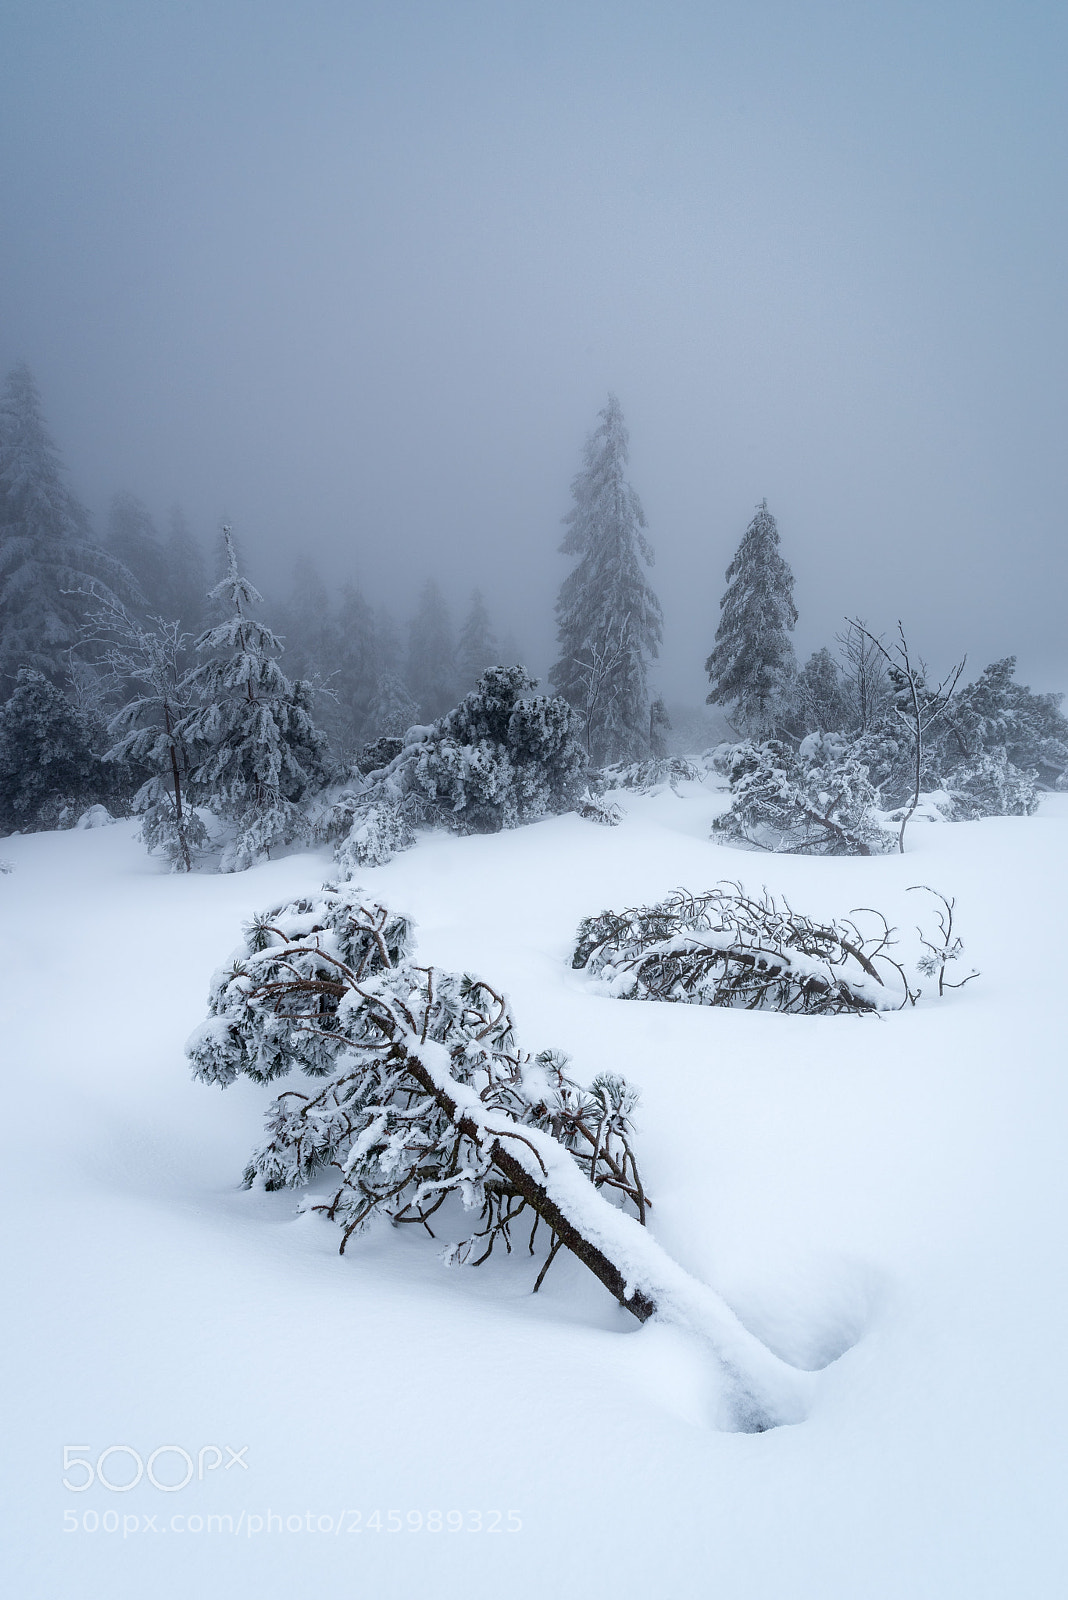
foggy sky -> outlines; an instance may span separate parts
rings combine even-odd
[[[511,626],[539,671],[553,658],[552,602],[568,564],[556,552],[583,443],[610,389],[619,395],[632,437],[631,478],[645,505],[666,629],[658,686],[672,699],[701,700],[726,566],[757,501],[766,495],[797,578],[799,656],[830,640],[848,611],[888,628],[899,615],[936,669],[967,649],[970,672],[1011,651],[1034,688],[1068,688],[1066,494],[1068,10],[1063,5],[891,0],[508,4],[238,0],[6,0],[0,19],[0,369],[28,361],[75,486],[101,523],[111,493],[124,488],[145,499],[161,524],[177,498],[202,536],[232,518],[261,587],[285,584],[295,555],[314,553],[331,585],[351,578],[406,617],[423,574],[437,575],[457,612],[479,582],[499,630]]]

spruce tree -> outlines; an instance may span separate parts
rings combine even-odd
[[[228,574],[210,593],[211,602],[228,612],[227,618],[202,636],[195,648],[206,659],[189,675],[188,686],[201,702],[179,727],[196,763],[191,782],[196,799],[235,825],[234,837],[221,859],[221,871],[242,870],[279,845],[306,834],[308,824],[298,804],[326,781],[325,738],[311,720],[309,685],[288,680],[278,663],[283,647],[276,634],[249,614],[262,597],[240,573],[229,527],[222,530],[228,555]]]
[[[454,706],[458,697],[457,692],[455,650],[448,608],[437,584],[431,578],[423,585],[417,611],[410,624],[407,678],[407,686],[419,708],[419,715],[428,722],[442,716]]]
[[[727,588],[720,603],[721,615],[713,650],[705,665],[711,685],[706,703],[732,706],[735,725],[741,732],[758,739],[769,738],[793,716],[795,694],[796,662],[790,635],[798,619],[793,597],[794,576],[781,554],[777,525],[764,499],[756,511],[727,570]]]
[[[465,693],[472,689],[484,672],[492,666],[501,664],[500,648],[491,627],[489,618],[481,592],[476,588],[473,593],[469,612],[460,632],[456,656],[460,692]]]
[[[599,425],[586,444],[583,468],[572,482],[574,505],[564,520],[568,530],[560,550],[578,559],[562,585],[556,608],[560,658],[549,675],[554,688],[584,717],[586,746],[591,759],[601,762],[641,759],[650,753],[649,663],[657,657],[662,635],[662,612],[642,568],[653,564],[653,551],[643,531],[646,521],[638,496],[624,477],[629,455],[628,436],[618,399],[610,395]]]
[[[13,680],[20,665],[34,667],[56,683],[65,677],[67,653],[76,645],[85,612],[85,592],[96,582],[120,588],[129,580],[123,568],[91,541],[88,514],[66,485],[58,453],[45,425],[37,387],[27,366],[19,365],[10,373],[0,404],[0,676]]]

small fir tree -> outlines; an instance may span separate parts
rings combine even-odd
[[[147,774],[132,801],[132,809],[142,817],[142,838],[150,851],[160,849],[169,859],[174,870],[191,871],[195,853],[209,841],[203,823],[188,801],[189,751],[182,729],[192,709],[189,676],[184,666],[190,640],[177,623],[157,618],[141,624],[116,602],[104,600],[90,622],[90,639],[103,650],[103,663],[113,684],[132,695],[108,723],[112,744],[104,759]]]
[[[706,703],[733,706],[733,719],[739,730],[756,739],[768,738],[788,722],[794,710],[796,663],[790,635],[798,619],[793,597],[794,576],[781,554],[777,525],[764,499],[756,511],[727,570],[727,588],[720,603],[721,615],[713,649],[705,664],[711,686]]]
[[[192,778],[195,797],[234,825],[235,833],[220,863],[222,871],[242,870],[270,852],[270,848],[307,835],[308,825],[299,803],[326,782],[325,739],[310,716],[310,692],[306,683],[286,679],[278,660],[283,648],[277,636],[249,613],[262,598],[240,573],[229,527],[223,529],[229,564],[227,575],[209,594],[213,603],[229,612],[228,618],[204,634],[195,648],[206,659],[189,675],[188,685],[200,702],[179,728],[196,762]]]
[[[560,658],[548,676],[559,694],[585,718],[588,755],[596,762],[636,760],[649,754],[650,716],[648,676],[650,662],[657,657],[662,637],[662,609],[642,570],[653,563],[653,551],[643,530],[647,522],[638,496],[624,476],[629,457],[628,436],[618,399],[610,395],[598,427],[586,444],[583,468],[572,481],[573,507],[564,520],[568,530],[560,550],[578,560],[561,587],[556,609]]]

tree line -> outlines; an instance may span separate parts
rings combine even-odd
[[[281,839],[296,837],[296,812],[312,794],[370,767],[362,753],[386,741],[394,758],[405,730],[439,724],[493,668],[507,667],[515,648],[497,638],[481,593],[475,591],[458,637],[436,582],[423,583],[405,645],[396,620],[349,583],[334,606],[312,562],[299,563],[291,591],[272,616],[248,581],[233,530],[224,529],[211,564],[177,508],[161,537],[147,508],[128,493],[114,497],[102,540],[66,480],[31,373],[22,365],[9,375],[0,403],[0,677],[8,697],[0,710],[0,828],[56,826],[89,798],[118,810],[136,798],[147,838],[188,862],[199,841],[198,805],[220,811],[239,831],[230,864],[246,864]],[[1014,682],[1012,658],[994,664],[961,694],[934,684],[906,644],[901,658],[858,618],[799,668],[790,639],[797,621],[793,575],[782,553],[776,521],[764,500],[756,509],[727,571],[719,623],[707,662],[708,703],[722,706],[739,742],[729,770],[740,804],[726,825],[753,844],[772,814],[773,848],[792,847],[812,833],[838,847],[851,832],[863,846],[866,825],[835,824],[835,807],[874,810],[876,798],[899,806],[933,788],[982,789],[987,808],[1019,809],[1028,777],[1052,785],[1068,769],[1068,730],[1055,695],[1038,696]],[[628,478],[629,440],[619,401],[611,395],[586,446],[559,550],[572,561],[556,603],[558,654],[548,676],[588,769],[654,762],[666,756],[667,713],[651,682],[663,635],[663,615],[648,575],[654,559],[641,502]],[[768,798],[793,787],[797,808],[823,820],[786,827]],[[507,693],[529,696],[534,681],[520,668]],[[456,725],[483,727],[486,715],[474,709]]]

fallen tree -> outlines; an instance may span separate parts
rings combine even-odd
[[[816,1014],[864,1013],[897,1008],[916,999],[901,965],[890,956],[894,933],[880,913],[868,912],[875,920],[875,933],[865,934],[854,920],[819,922],[796,912],[783,897],[777,900],[765,890],[759,897],[748,895],[739,884],[725,883],[699,895],[679,889],[658,904],[619,911],[606,910],[580,923],[571,964],[601,983],[613,997],[662,1000]]]
[[[715,1292],[690,1277],[657,1245],[643,1225],[648,1206],[631,1143],[634,1094],[620,1078],[604,1074],[586,1091],[567,1076],[565,1058],[550,1051],[532,1057],[517,1048],[512,1017],[503,997],[479,979],[413,964],[410,923],[349,888],[327,888],[321,895],[284,905],[249,925],[243,950],[212,979],[209,1019],[193,1034],[187,1049],[197,1078],[225,1086],[241,1074],[266,1083],[297,1069],[324,1085],[284,1091],[267,1112],[268,1140],[253,1154],[244,1178],[275,1188],[300,1186],[318,1174],[334,1170],[333,1191],[312,1206],[343,1226],[342,1246],[377,1214],[430,1228],[431,1220],[451,1195],[478,1216],[475,1230],[445,1252],[449,1262],[483,1261],[498,1241],[511,1250],[511,1229],[524,1212],[532,1218],[530,1251],[540,1224],[549,1231],[549,1252],[537,1284],[560,1248],[569,1249],[639,1321],[666,1319],[709,1341],[728,1382],[732,1427],[755,1431],[804,1416],[810,1379],[777,1358],[747,1331]]]

